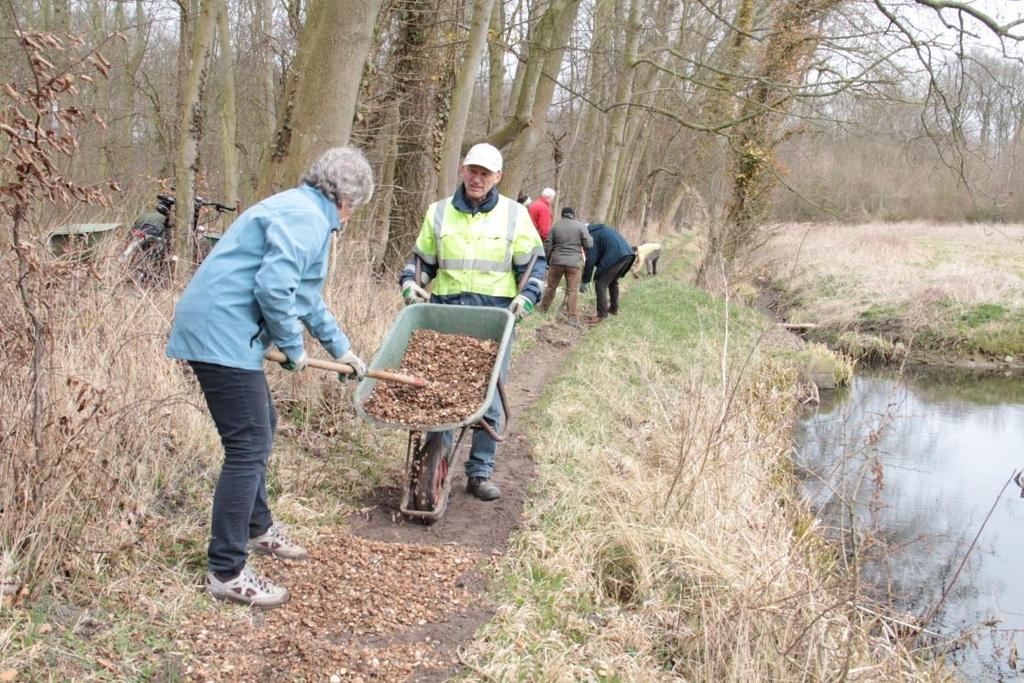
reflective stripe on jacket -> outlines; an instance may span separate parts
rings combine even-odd
[[[522,270],[534,255],[538,257],[530,282],[531,298],[539,297],[543,286],[542,279],[546,268],[542,243],[525,208],[505,196],[497,195],[497,202],[489,211],[462,212],[449,197],[430,205],[426,214],[414,250],[429,272],[436,271],[432,292],[435,297],[444,298],[467,293],[511,299],[517,295],[516,273]]]

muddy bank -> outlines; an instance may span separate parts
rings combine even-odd
[[[938,325],[933,315],[930,323],[908,313],[902,317],[891,312],[887,315],[861,314],[859,320],[841,317],[808,318],[805,300],[798,294],[788,291],[784,283],[761,278],[758,282],[757,308],[777,322],[790,333],[806,341],[819,343],[852,359],[857,363],[874,367],[884,367],[905,365],[991,372],[1024,372],[1024,344],[1006,344],[997,350],[977,347],[952,324]],[[1018,324],[1004,323],[1005,335],[1024,338],[1024,320]]]

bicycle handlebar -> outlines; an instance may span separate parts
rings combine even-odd
[[[215,202],[209,202],[197,197],[195,203],[197,208],[208,207],[214,207],[219,212],[236,212],[236,207],[229,206]]]

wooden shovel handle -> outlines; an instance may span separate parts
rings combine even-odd
[[[426,380],[420,377],[385,371],[369,370],[367,376],[378,380],[408,384],[413,386],[422,387],[428,386]],[[308,362],[309,367],[348,375],[354,373],[354,369],[350,365],[346,364],[312,358]],[[288,358],[284,353],[278,350],[269,350],[265,356],[267,360],[280,363],[287,362]]]

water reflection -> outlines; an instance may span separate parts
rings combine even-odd
[[[877,598],[887,596],[897,608],[921,616],[937,604],[1010,474],[1024,464],[1024,380],[1018,377],[984,376],[946,371],[938,373],[917,373],[901,381],[892,373],[858,374],[849,390],[823,394],[821,407],[801,420],[796,433],[797,462],[802,468],[804,492],[837,539],[854,540],[868,559],[865,575]],[[1015,542],[1024,517],[1024,502],[1013,484],[1003,494],[931,627],[951,637],[965,630],[977,630],[984,621],[998,619],[998,628],[981,627],[975,648],[959,650],[951,657],[969,681],[1018,677],[1007,661],[1009,643],[1024,629],[1024,582],[1015,579],[1024,572],[1024,544]],[[1018,642],[1024,654],[1024,633]]]

